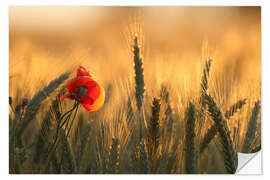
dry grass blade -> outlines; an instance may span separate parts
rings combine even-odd
[[[215,102],[211,96],[206,94],[205,97],[205,99],[208,105],[208,109],[211,116],[219,133],[222,146],[223,155],[225,163],[225,167],[227,171],[227,172],[232,174],[235,173],[237,166],[236,157],[236,153],[233,146],[231,137],[228,128],[226,128],[223,116],[220,110],[217,106]]]
[[[186,125],[185,142],[186,146],[185,151],[185,163],[186,173],[191,174],[196,172],[196,159],[195,140],[195,106],[191,103],[190,102],[185,115],[186,121]]]
[[[254,139],[257,127],[257,124],[258,116],[260,112],[260,102],[259,100],[257,101],[256,102],[252,111],[252,114],[248,124],[248,127],[246,132],[245,139],[243,146],[243,152],[249,152],[250,146],[250,142]]]
[[[29,103],[29,105],[27,106],[25,114],[19,129],[18,131],[18,135],[21,135],[27,126],[35,116],[42,102],[57,88],[69,77],[70,73],[68,72],[61,75],[57,78],[49,83],[49,85],[45,87],[40,91],[36,93]]]

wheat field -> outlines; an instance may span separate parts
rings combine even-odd
[[[237,152],[255,152],[261,149],[261,96],[260,7],[10,7],[9,113],[9,174],[16,174],[221,174],[234,174],[237,168]],[[103,106],[98,112],[88,112],[80,105],[74,110],[74,101],[68,100],[60,101],[60,96],[67,92],[64,82],[74,77],[79,66],[86,67],[105,90],[105,101]],[[60,120],[67,114],[70,115],[65,124]],[[69,12],[74,19],[74,24],[70,23]],[[43,13],[49,14],[45,18]]]

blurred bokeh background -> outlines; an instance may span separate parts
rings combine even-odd
[[[214,65],[218,67],[218,71],[229,76],[237,83],[246,82],[260,81],[261,61],[261,40],[260,7],[138,7],[109,7],[47,6],[12,6],[10,10],[10,94],[15,95],[18,88],[22,90],[21,95],[31,97],[38,87],[46,84],[58,75],[67,70],[76,69],[79,64],[85,66],[103,83],[109,82],[121,77],[131,75],[133,71],[132,51],[131,47],[133,42],[130,31],[135,31],[136,22],[141,25],[143,40],[142,46],[145,66],[146,79],[157,73],[156,81],[179,80],[179,84],[193,76],[200,80],[201,67],[197,62],[202,62],[209,57],[214,58]]]

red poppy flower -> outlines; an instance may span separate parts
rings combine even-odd
[[[67,98],[78,101],[87,111],[92,112],[98,111],[103,105],[104,104],[105,94],[104,89],[94,80],[92,78],[90,74],[84,67],[80,66],[77,70],[77,77],[72,79],[68,80],[65,85],[68,90],[69,94],[61,96],[60,100],[65,100],[63,99]]]

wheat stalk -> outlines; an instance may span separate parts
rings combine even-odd
[[[172,132],[173,120],[172,114],[172,110],[169,99],[169,93],[166,86],[162,86],[160,95],[161,99],[163,99],[165,102],[167,106],[165,112],[165,121],[167,124],[167,131],[168,135],[166,136],[171,137]]]

